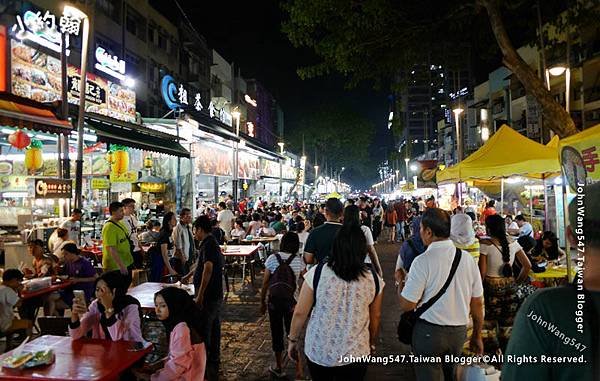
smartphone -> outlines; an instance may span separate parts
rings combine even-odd
[[[85,298],[85,294],[83,290],[73,290],[74,298],[74,300],[77,300],[77,303],[82,305],[85,306],[86,304]]]

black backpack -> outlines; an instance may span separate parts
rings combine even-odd
[[[271,276],[269,282],[269,294],[270,300],[283,301],[287,301],[294,300],[294,295],[296,288],[296,277],[290,265],[296,256],[295,254],[291,254],[287,260],[283,261],[279,253],[275,253],[279,265],[275,271]]]

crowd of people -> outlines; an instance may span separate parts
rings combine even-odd
[[[260,314],[268,314],[275,362],[268,370],[275,377],[285,377],[285,355],[296,362],[295,379],[305,379],[305,364],[313,380],[362,380],[368,365],[355,359],[376,353],[385,283],[375,244],[383,240],[400,244],[395,270],[395,286],[402,316],[398,334],[411,344],[413,354],[427,356],[472,354],[524,353],[531,346],[522,338],[531,337],[533,328],[521,304],[538,306],[549,298],[553,291],[531,295],[535,288],[529,284],[529,271],[543,271],[544,262],[561,260],[566,255],[559,247],[556,233],[545,231],[536,242],[532,225],[522,216],[499,216],[491,200],[481,212],[467,203],[450,212],[438,208],[434,198],[386,201],[365,196],[343,202],[334,197],[319,205],[297,202],[285,205],[244,199],[237,205],[229,198],[212,207],[206,205],[194,220],[190,208],[164,213],[161,221],[150,219],[141,230],[133,198],[109,204],[109,217],[102,229],[102,259],[100,271],[81,251],[78,234],[81,211],[76,210],[48,241],[30,241],[31,267],[5,270],[0,288],[0,331],[7,337],[23,332],[29,335],[39,307],[44,307],[44,315],[59,315],[70,309],[69,334],[75,339],[85,336],[101,339],[143,341],[141,303],[127,294],[134,269],[147,269],[150,281],[163,282],[171,277],[194,284],[196,292],[192,297],[179,288],[167,287],[155,295],[155,316],[163,323],[169,338],[169,354],[162,368],[152,373],[132,369],[132,378],[159,380],[218,380],[221,349],[221,320],[223,309],[225,260],[220,246],[258,237],[279,237],[279,247],[260,261],[264,269],[260,300]],[[20,302],[19,297],[23,278],[39,277],[65,274],[75,283],[73,288]],[[418,380],[454,380],[455,363],[414,363]],[[492,364],[519,378],[521,374],[532,375],[536,372],[497,362]],[[586,268],[586,282],[595,300],[599,296],[594,269]],[[594,236],[585,242],[591,252],[598,249]],[[546,341],[538,344],[550,353],[556,349]],[[588,375],[578,367],[573,375]],[[595,231],[588,219],[585,227]],[[19,318],[11,311],[18,306]]]

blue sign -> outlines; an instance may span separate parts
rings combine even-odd
[[[177,91],[177,87],[173,77],[169,75],[165,75],[161,82],[161,90],[162,96],[166,104],[169,109],[177,109],[182,107],[182,105],[179,101]]]

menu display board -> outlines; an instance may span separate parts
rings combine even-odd
[[[198,144],[198,149],[196,149],[197,155],[195,159],[196,174],[223,176],[231,176],[233,172],[232,167],[233,158],[231,149],[221,148],[215,145],[203,144]]]
[[[280,167],[278,162],[264,159],[261,159],[261,176],[271,177],[275,178],[279,178],[280,174]],[[286,164],[283,164],[281,170],[282,168],[282,179],[295,180],[296,178],[296,169]]]
[[[11,40],[11,85],[13,94],[40,102],[52,102],[61,99],[61,69],[60,60],[43,53],[36,49],[28,46],[17,40]]]
[[[62,90],[60,60],[42,52],[17,40],[11,39],[11,85],[13,94],[31,99],[40,102],[52,102],[61,99],[61,88]],[[130,122],[135,122],[135,92],[118,84],[92,74],[88,72],[86,91],[86,112],[95,113]],[[68,97],[68,103],[79,104],[80,70],[70,64],[67,69]]]
[[[239,178],[244,179],[253,179],[255,180],[259,178],[260,166],[259,159],[255,156],[244,152],[240,152],[238,156],[239,160],[239,165],[238,172]]]

